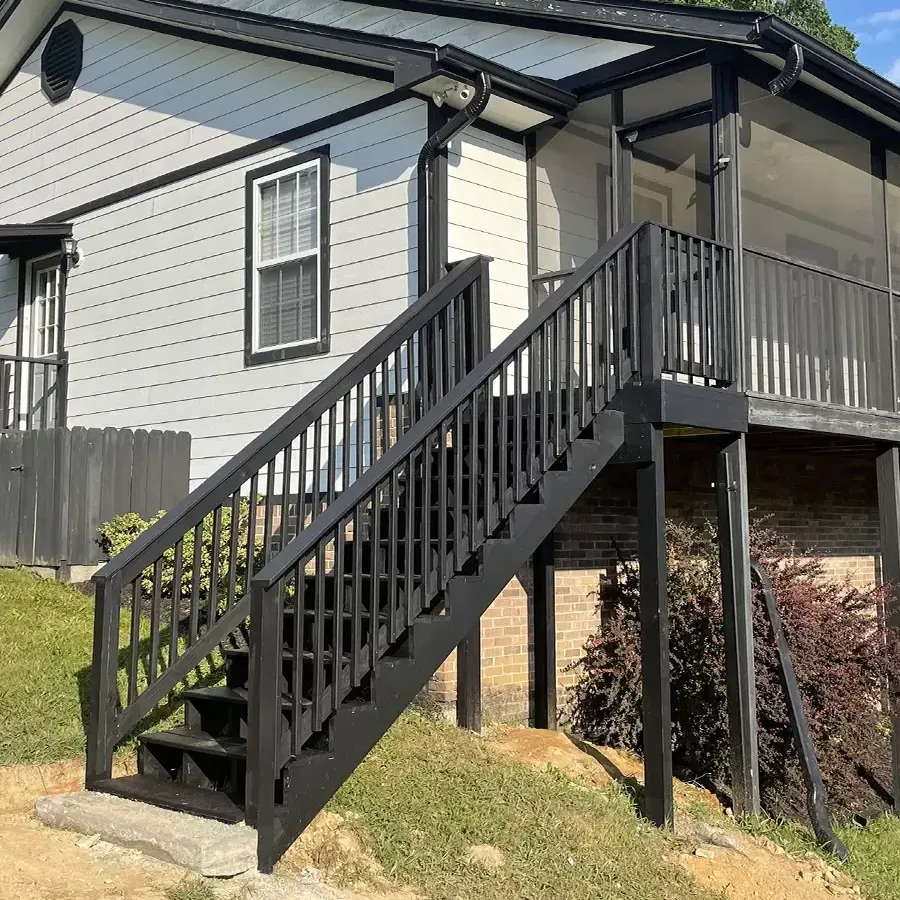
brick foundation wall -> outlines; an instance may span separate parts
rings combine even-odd
[[[827,574],[863,587],[879,582],[879,529],[874,457],[870,448],[820,440],[812,436],[751,434],[748,444],[748,476],[751,519],[761,521],[795,543],[798,554],[813,549],[824,555]],[[566,689],[578,676],[570,667],[579,659],[584,642],[598,627],[598,586],[616,566],[617,552],[630,559],[636,555],[637,518],[634,471],[629,467],[607,467],[557,527],[555,536],[557,640],[560,706],[565,707]],[[483,708],[485,721],[528,721],[532,646],[530,613],[532,572],[527,568],[511,581],[482,619],[482,650]],[[692,522],[715,518],[715,444],[710,438],[672,437],[666,439],[666,504],[668,517]],[[455,701],[456,666],[454,653],[437,673],[427,692],[428,699],[451,708]]]

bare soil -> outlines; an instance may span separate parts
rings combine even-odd
[[[0,767],[0,900],[166,900],[166,891],[185,876],[184,871],[102,842],[86,848],[83,836],[47,828],[36,822],[31,814],[36,796],[82,789],[83,761],[74,761],[45,766]],[[671,861],[681,865],[702,885],[730,900],[831,900],[856,897],[860,891],[850,879],[817,858],[795,859],[767,840],[755,838],[730,825],[724,816],[715,815],[715,827],[679,814]],[[323,812],[282,860],[274,877],[252,876],[246,893],[240,880],[216,886],[216,894],[225,900],[248,895],[260,900],[416,900],[413,894],[396,890],[342,816]],[[593,787],[604,788],[615,782],[634,787],[644,780],[640,760],[628,753],[577,742],[562,733],[502,727],[489,734],[486,745],[505,758],[541,767],[550,766]],[[715,814],[722,812],[714,796],[696,786],[676,782],[676,800],[689,805],[702,804]],[[351,890],[338,891],[317,882],[321,879],[348,885]],[[134,764],[127,759],[119,763],[122,775],[130,771]]]
[[[850,878],[816,858],[795,859],[768,840],[755,838],[728,823],[715,796],[697,786],[675,781],[676,803],[701,804],[720,817],[714,827],[679,815],[676,830],[680,850],[671,859],[686,869],[698,883],[732,900],[833,900],[838,897],[858,897],[859,889]],[[525,729],[503,728],[492,733],[489,745],[503,756],[543,767],[549,765],[569,776],[599,787],[607,786],[616,781],[626,786],[643,784],[643,768],[640,760],[630,753],[574,740],[563,733]]]

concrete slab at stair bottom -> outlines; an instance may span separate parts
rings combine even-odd
[[[37,819],[48,826],[98,836],[109,843],[141,851],[149,856],[186,868],[206,877],[231,877],[255,868],[257,864],[257,832],[244,825],[229,825],[209,819],[167,810],[106,794],[88,791],[71,794],[50,796],[38,798],[35,805]]]

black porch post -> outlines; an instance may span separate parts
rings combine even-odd
[[[652,425],[649,431],[649,462],[637,465],[638,548],[640,570],[642,687],[643,707],[643,741],[645,780],[645,815],[658,826],[673,824],[673,799],[668,607],[666,580],[665,490],[663,434],[662,426]]]
[[[457,726],[480,733],[482,726],[482,687],[481,664],[481,624],[480,619],[464,640],[457,647]]]
[[[734,813],[739,816],[756,815],[760,811],[752,600],[750,580],[749,513],[745,434],[737,434],[717,455],[718,529],[725,639],[727,692]]]
[[[879,455],[876,462],[883,582],[893,586],[886,600],[885,617],[887,628],[887,640],[900,640],[900,447],[891,446]],[[892,700],[890,706],[892,733],[893,790],[895,812],[900,812],[900,705]],[[890,686],[891,696],[897,691],[899,686],[895,684]]]
[[[552,530],[533,555],[534,639],[534,700],[533,715],[535,728],[556,730],[557,725],[557,671],[555,609],[555,575],[554,534]]]

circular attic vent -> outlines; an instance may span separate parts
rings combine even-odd
[[[83,36],[74,21],[67,20],[53,29],[42,53],[41,62],[42,90],[52,103],[58,103],[68,98],[71,94],[82,70],[83,46]]]

